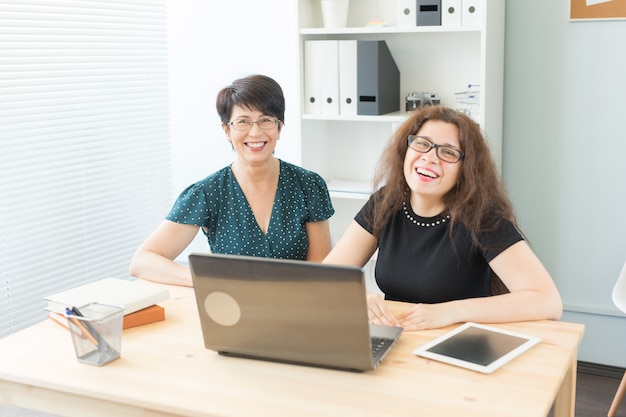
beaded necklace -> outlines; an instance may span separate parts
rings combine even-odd
[[[432,227],[436,226],[440,224],[446,223],[446,221],[450,219],[450,215],[446,215],[445,217],[441,218],[439,218],[435,221],[430,223],[424,222],[419,222],[421,221],[415,219],[409,212],[407,207],[406,202],[403,202],[403,209],[406,216],[412,223],[418,226],[423,227]]]

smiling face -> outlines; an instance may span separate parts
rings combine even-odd
[[[404,161],[404,175],[411,192],[411,200],[414,210],[420,207],[431,207],[436,211],[443,210],[443,196],[454,187],[457,182],[460,173],[462,161],[451,163],[443,161],[437,157],[435,148],[423,154],[409,147],[406,153]],[[424,123],[416,135],[427,137],[432,142],[437,145],[448,145],[460,150],[459,131],[456,125],[439,120],[430,120]],[[432,213],[416,213],[425,216],[432,215]]]
[[[282,127],[282,123],[278,123],[276,127],[266,130],[259,127],[258,123],[254,123],[248,131],[235,130],[231,125],[222,125],[228,139],[237,153],[239,159],[248,164],[253,164],[265,162],[271,159]],[[257,122],[265,118],[275,119],[274,117],[266,115],[259,111],[248,109],[235,105],[233,108],[230,121],[245,120],[253,122]]]

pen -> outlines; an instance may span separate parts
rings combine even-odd
[[[103,349],[105,351],[114,351],[114,349],[104,340],[96,329],[88,322],[84,322],[84,327],[86,327],[87,332],[92,338],[96,340],[95,344],[99,349]],[[74,315],[80,317],[84,317],[84,316],[77,307],[73,306],[70,311]]]
[[[66,308],[66,314],[72,322],[79,330],[81,336],[84,335],[92,343],[97,347],[99,347],[99,343],[98,338],[93,335],[90,330],[85,327],[81,321],[71,317],[75,315],[82,317],[82,314],[75,314],[74,310],[75,308],[69,309],[71,308]],[[94,331],[93,327],[91,330]],[[96,335],[97,337],[97,332]]]

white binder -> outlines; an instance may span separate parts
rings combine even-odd
[[[304,113],[309,114],[321,114],[321,75],[318,69],[320,60],[323,59],[322,52],[322,47],[319,41],[304,41]]]
[[[305,63],[304,68],[304,112],[308,114],[314,114],[339,115],[339,75],[338,40],[311,40],[304,43],[304,59]]]
[[[344,115],[357,115],[357,40],[342,40],[338,42],[339,58],[339,114]]]
[[[397,26],[402,27],[408,27],[417,25],[417,0],[396,0],[397,16]]]
[[[442,0],[441,15],[441,22],[442,26],[461,26],[462,22],[462,18],[463,0]]]
[[[338,48],[339,40],[322,40],[324,41],[317,41],[322,43],[322,56],[319,62],[320,66],[318,67],[321,74],[321,114],[328,115],[339,115],[339,52]]]
[[[481,25],[483,12],[483,0],[462,0],[462,26],[477,26]]]

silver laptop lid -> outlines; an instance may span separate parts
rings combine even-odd
[[[326,265],[311,262],[216,254],[190,254],[189,259],[205,345],[209,349],[225,354],[346,369],[364,370],[373,369],[363,271],[357,268]]]

